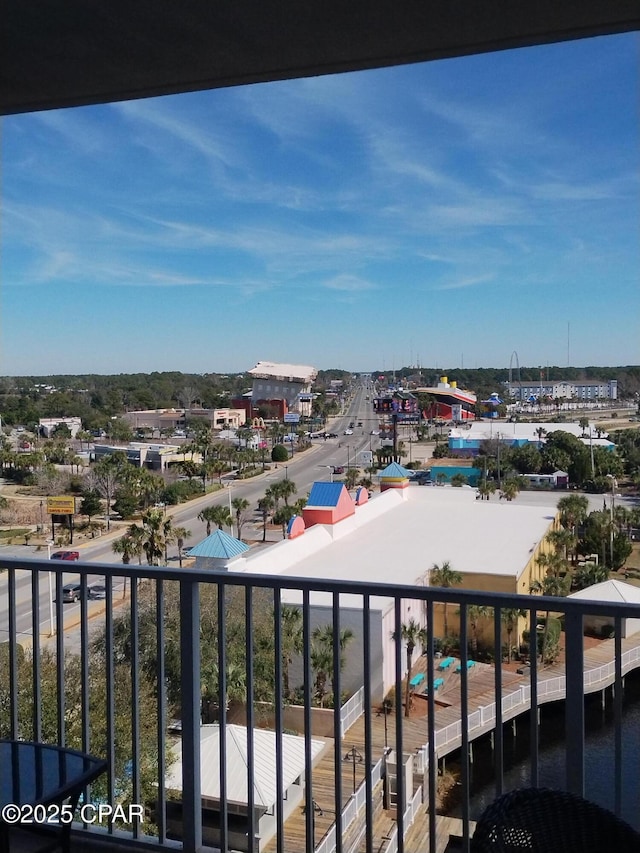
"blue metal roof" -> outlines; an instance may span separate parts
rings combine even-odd
[[[249,546],[237,539],[227,534],[219,528],[217,530],[197,545],[191,549],[189,556],[221,559],[235,557],[249,549]]]
[[[392,462],[378,475],[380,479],[389,478],[399,478],[401,477],[408,478],[409,474],[408,470],[396,462]]]
[[[338,504],[344,485],[341,483],[315,482],[312,487],[307,504],[310,507],[334,507]]]

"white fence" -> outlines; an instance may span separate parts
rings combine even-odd
[[[350,727],[364,712],[364,687],[361,687],[340,709],[341,737],[344,737],[346,732]]]
[[[406,809],[403,817],[405,833],[413,823],[420,807],[423,801],[422,796],[422,787],[419,787]],[[396,824],[391,834],[385,853],[397,853],[398,847],[398,832]]]
[[[366,780],[363,781],[342,811],[342,829],[343,834],[355,820],[360,810],[364,808],[366,801]],[[335,822],[330,829],[315,849],[315,853],[333,853],[336,849],[336,826]],[[371,776],[372,789],[382,779],[382,771],[383,759],[380,759],[372,769]]]
[[[526,684],[502,697],[502,707],[503,719],[510,719],[529,709],[531,702],[531,686]],[[584,684],[585,692],[593,692],[597,689],[604,688],[613,682],[615,675],[615,661],[584,671]],[[563,699],[566,695],[566,676],[554,676],[546,679],[541,679],[537,681],[538,704]],[[471,739],[474,732],[478,734],[495,722],[495,701],[486,706],[482,706],[468,716],[468,732]],[[462,736],[462,721],[457,721],[435,732],[435,748],[441,752],[451,745],[458,746]],[[623,675],[640,664],[640,646],[631,649],[622,654],[621,669]]]

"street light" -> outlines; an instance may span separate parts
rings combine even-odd
[[[351,761],[353,764],[353,793],[355,796],[356,788],[356,765],[363,763],[364,759],[361,753],[354,746],[342,757],[344,762]]]
[[[332,484],[333,480],[333,466],[331,465],[320,465],[317,467],[322,468],[327,468],[329,472],[330,481]]]
[[[347,468],[351,467],[350,466],[350,445],[348,444],[346,445],[347,453]]]
[[[233,535],[233,513],[231,493],[231,480],[229,480],[227,485],[228,491],[228,505],[230,520],[229,524],[230,528],[230,535]]]

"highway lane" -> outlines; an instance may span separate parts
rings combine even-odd
[[[206,536],[206,524],[196,517],[207,506],[230,503],[234,497],[242,497],[248,500],[251,508],[255,510],[258,501],[273,482],[287,478],[297,483],[297,498],[306,495],[315,481],[329,479],[329,465],[347,465],[348,457],[352,464],[358,451],[369,448],[370,441],[380,441],[369,435],[365,425],[373,422],[372,402],[366,400],[365,387],[357,387],[344,412],[332,420],[327,429],[338,434],[339,438],[313,440],[313,448],[274,468],[250,480],[228,480],[225,488],[219,492],[201,497],[182,505],[167,509],[174,525],[186,527],[192,533],[185,541],[185,545],[195,545]],[[32,636],[31,576],[29,572],[18,572],[16,579],[16,598],[18,633],[23,637]],[[112,543],[121,532],[112,533],[80,546],[82,562],[120,563],[120,558],[112,551]],[[50,599],[48,573],[42,571],[39,583],[40,622],[41,635],[46,636],[50,633],[49,610]],[[8,637],[8,598],[6,573],[0,573],[0,643]],[[73,563],[62,564],[55,562],[55,569],[63,571],[63,584],[77,581],[79,576],[73,572]],[[34,547],[9,549],[25,560],[39,558]],[[363,427],[354,429],[354,435],[348,436],[342,435],[351,421],[363,423]],[[65,617],[79,611],[80,604],[64,604]],[[90,575],[88,585],[103,583],[103,579],[97,575]],[[256,515],[256,537],[261,531],[261,520]],[[0,554],[9,556],[9,550],[2,548]],[[123,584],[116,582],[116,589]]]
[[[52,572],[40,571],[38,585],[40,637],[49,637],[56,626],[55,605],[53,609],[53,621],[51,617],[51,604],[56,598],[56,572],[61,572],[61,585],[79,581],[78,572],[65,571],[66,567],[52,561]],[[23,641],[31,638],[33,633],[32,616],[33,609],[32,580],[31,572],[24,570],[16,570],[16,620],[18,637]],[[9,635],[8,596],[8,574],[4,571],[0,575],[0,642],[6,641]],[[103,597],[104,578],[96,574],[90,574],[87,578],[90,600],[95,600]],[[64,603],[63,610],[65,618],[80,616],[80,603]],[[123,587],[123,579],[115,579],[114,584],[114,594]],[[30,560],[25,558],[23,563],[27,565]]]

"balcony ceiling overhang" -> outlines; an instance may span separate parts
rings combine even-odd
[[[640,28],[638,0],[37,0],[5,0],[0,7],[3,33],[0,55],[0,115],[136,98],[402,64],[628,31]]]

